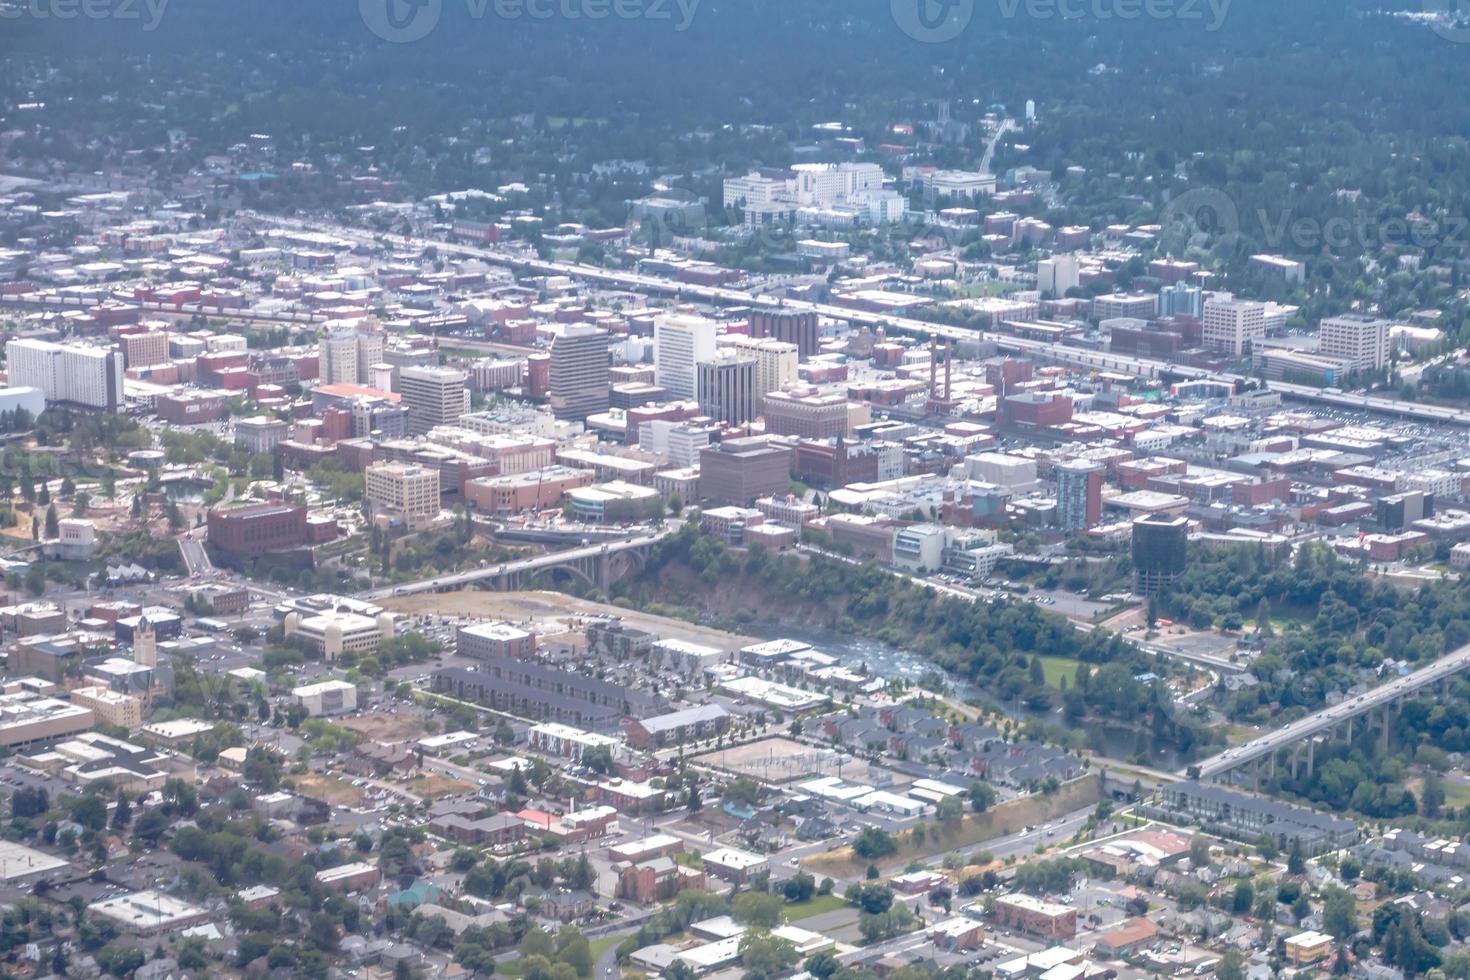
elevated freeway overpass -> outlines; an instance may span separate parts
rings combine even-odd
[[[1278,762],[1290,767],[1295,774],[1303,764],[1310,773],[1315,765],[1315,745],[1320,738],[1342,735],[1350,741],[1356,726],[1365,726],[1386,741],[1390,738],[1397,709],[1404,702],[1437,685],[1446,690],[1454,676],[1470,668],[1470,645],[1458,649],[1419,669],[1391,680],[1366,693],[1302,718],[1242,745],[1231,748],[1190,768],[1191,776],[1196,768],[1199,780],[1232,783],[1243,780],[1258,787],[1262,776],[1274,773]]]

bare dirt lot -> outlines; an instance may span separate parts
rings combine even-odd
[[[774,737],[715,750],[692,757],[690,761],[769,783],[784,783],[839,775],[839,758],[848,759],[840,766],[843,779],[859,782],[871,782],[868,763],[839,754],[834,750],[814,747],[783,737]]]
[[[586,601],[559,593],[540,591],[501,593],[482,591],[462,591],[442,594],[425,594],[384,599],[381,604],[390,611],[414,615],[435,615],[459,618],[474,618],[536,625],[541,633],[554,633],[573,628],[582,617],[613,616],[622,618],[627,625],[652,632],[660,638],[674,638],[733,650],[755,643],[755,639],[695,625],[681,620],[651,615],[610,605]]]
[[[400,714],[390,714],[379,712],[369,712],[338,719],[337,724],[358,733],[371,740],[390,743],[422,738],[427,734],[424,729],[424,718],[411,712]]]
[[[463,793],[474,791],[476,787],[467,782],[435,773],[427,773],[416,777],[404,784],[407,791],[424,799],[431,801],[445,797],[456,796]]]
[[[295,783],[296,791],[302,795],[321,800],[333,806],[359,806],[363,799],[363,792],[345,780],[331,775],[304,774],[293,777]]]

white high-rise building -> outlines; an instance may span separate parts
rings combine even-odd
[[[671,397],[679,399],[692,399],[697,397],[697,364],[715,357],[717,324],[709,318],[690,314],[666,313],[654,318],[654,354],[656,383],[667,390]]]
[[[1393,323],[1389,320],[1357,314],[1345,314],[1338,316],[1325,318],[1320,322],[1319,341],[1319,353],[1349,361],[1357,371],[1382,370],[1390,364],[1390,336]]]
[[[319,343],[319,375],[321,384],[371,384],[374,380],[371,369],[383,361],[384,349],[384,338],[382,334],[358,325],[330,327]]]
[[[639,423],[639,448],[665,458],[671,467],[682,468],[698,465],[700,452],[711,444],[711,427],[707,425],[693,425],[679,421],[664,419],[656,419]]]
[[[788,178],[757,173],[751,173],[744,176],[727,178],[723,182],[723,206],[728,207],[757,207],[785,199],[789,196],[791,183]]]
[[[12,387],[28,387],[42,390],[47,402],[62,402],[114,412],[123,406],[124,359],[122,353],[115,349],[75,344],[59,344],[33,339],[23,338],[9,341],[6,347],[8,382]]]
[[[860,192],[882,190],[884,173],[881,166],[875,163],[855,163],[817,164],[793,165],[794,184],[791,191],[796,201],[804,205],[824,206],[842,202],[856,197]]]
[[[1202,339],[1207,348],[1227,351],[1237,356],[1243,355],[1249,346],[1265,337],[1265,308],[1263,303],[1235,299],[1229,294],[1217,294],[1204,301]]]
[[[1037,290],[1043,297],[1050,296],[1056,298],[1063,298],[1069,289],[1077,288],[1080,283],[1080,273],[1078,260],[1073,254],[1055,256],[1037,261]]]

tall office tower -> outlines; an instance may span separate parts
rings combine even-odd
[[[1068,254],[1055,256],[1037,261],[1037,289],[1043,297],[1061,298],[1065,296],[1068,290],[1080,286],[1080,268],[1076,256]]]
[[[371,367],[384,361],[384,338],[382,333],[370,327],[351,325],[330,328],[319,342],[319,375],[321,384],[371,384],[372,380]]]
[[[1202,317],[1203,309],[1203,290],[1199,287],[1190,285],[1181,281],[1161,288],[1158,295],[1158,315],[1162,318],[1178,316],[1189,316],[1198,319]]]
[[[1132,525],[1131,553],[1134,570],[1134,592],[1139,595],[1155,595],[1171,586],[1185,570],[1188,521],[1185,517],[1160,514],[1149,514],[1137,518]]]
[[[41,390],[48,402],[64,402],[83,407],[115,412],[123,406],[124,359],[121,352],[114,349],[74,344],[60,344],[31,339],[13,339],[6,346],[8,382],[11,387],[33,387]]]
[[[550,355],[549,399],[555,418],[581,421],[593,414],[605,411],[610,407],[609,348],[609,334],[601,328],[583,324],[570,324],[553,339]]]
[[[729,425],[740,425],[751,421],[755,414],[755,360],[733,350],[726,350],[712,359],[698,363],[698,399],[701,413]]]
[[[820,348],[820,334],[817,314],[812,312],[798,313],[766,310],[752,312],[750,318],[750,336],[754,338],[772,338],[797,345],[800,358],[805,359],[817,354]]]
[[[756,409],[758,413],[764,413],[766,396],[774,392],[780,392],[794,387],[798,380],[799,349],[795,344],[773,339],[760,339],[737,335],[732,335],[722,340],[722,344],[754,359],[756,366]]]
[[[1262,303],[1235,299],[1228,294],[1218,294],[1204,301],[1202,339],[1205,347],[1229,352],[1237,357],[1246,354],[1255,342],[1265,338],[1265,307]]]
[[[1084,530],[1097,524],[1101,517],[1101,495],[1105,467],[1098,464],[1080,460],[1069,460],[1058,464],[1056,468],[1058,489],[1058,524],[1065,531],[1077,531]]]
[[[696,398],[697,364],[715,356],[717,323],[709,318],[690,314],[666,313],[656,316],[654,322],[654,347],[655,383],[665,389],[672,398],[691,399]]]
[[[1390,364],[1390,334],[1393,321],[1357,314],[1346,314],[1321,320],[1319,338],[1319,353],[1349,361],[1357,371],[1382,370]]]
[[[410,435],[423,435],[434,427],[453,423],[467,410],[466,397],[466,374],[462,371],[445,367],[406,367],[401,369],[398,383],[402,401],[408,412],[408,431]]]

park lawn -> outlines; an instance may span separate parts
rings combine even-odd
[[[786,917],[789,922],[794,922],[836,910],[847,906],[846,901],[840,896],[833,894],[826,895],[816,895],[805,901],[787,905],[785,911]]]
[[[1060,689],[1061,678],[1065,677],[1068,687],[1074,686],[1079,662],[1072,658],[1042,654],[1041,659],[1043,664],[1046,686]]]

